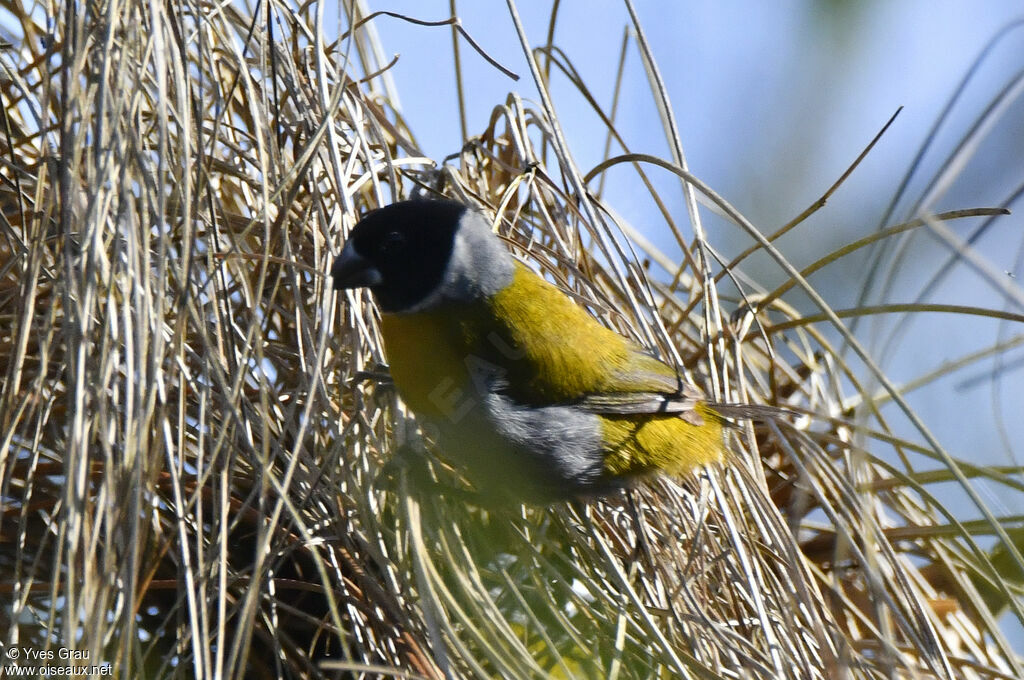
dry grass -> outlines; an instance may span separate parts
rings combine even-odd
[[[1020,470],[976,467],[945,452],[854,336],[845,319],[873,311],[835,312],[755,227],[686,173],[681,150],[660,162],[626,154],[586,175],[574,167],[552,111],[509,98],[474,142],[442,168],[423,159],[393,100],[375,39],[360,10],[345,20],[356,29],[327,44],[318,5],[260,7],[255,17],[239,6],[111,0],[84,6],[3,5],[9,26],[20,26],[20,42],[1,54],[3,110],[0,246],[0,643],[40,649],[74,645],[124,677],[217,677],[1004,678],[1024,676],[1022,663],[995,621],[1000,610],[1021,623],[1019,523],[991,511],[974,490],[979,479],[1021,492]],[[518,254],[591,303],[604,322],[676,359],[718,400],[786,406],[795,414],[735,430],[730,463],[689,480],[658,479],[628,495],[594,503],[490,512],[413,487],[400,461],[419,456],[415,425],[387,386],[374,378],[384,360],[372,304],[360,292],[334,297],[323,274],[359,212],[406,195],[415,188],[442,192],[487,208]],[[679,262],[647,248],[600,198],[600,175],[678,173],[690,206],[691,230],[680,215],[663,215],[687,255]],[[698,196],[748,231],[819,307],[819,317],[799,316],[776,291],[757,290],[736,261],[726,269],[701,235]],[[981,520],[959,523],[931,490],[952,481],[978,502]],[[893,400],[916,429],[913,437],[894,434],[878,405]],[[865,240],[861,247],[937,223],[930,214]],[[673,285],[644,276],[644,257],[676,274]],[[744,282],[746,302],[719,295],[723,276]],[[435,463],[432,474],[457,485],[454,473]],[[1002,539],[993,553],[978,547],[990,534]]]

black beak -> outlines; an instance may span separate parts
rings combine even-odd
[[[369,260],[359,254],[352,248],[350,243],[347,243],[335,261],[331,269],[331,274],[334,280],[334,290],[379,286],[383,281],[383,275]]]

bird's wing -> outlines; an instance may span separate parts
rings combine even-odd
[[[695,405],[703,399],[697,390],[683,381],[677,371],[617,333],[603,326],[557,288],[520,265],[517,269],[514,283],[491,298],[492,312],[489,317],[496,326],[474,334],[481,339],[469,344],[490,347],[487,361],[500,367],[504,376],[503,390],[512,398],[523,403],[575,404],[600,415],[695,414]]]
[[[624,366],[613,372],[610,378],[598,393],[585,395],[579,403],[582,408],[600,415],[635,415],[676,414],[687,420],[696,420],[695,424],[700,424],[701,417],[696,411],[696,405],[703,400],[703,395],[694,387],[686,383],[676,371],[666,364],[639,349],[633,349],[630,359]]]

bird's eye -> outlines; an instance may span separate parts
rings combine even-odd
[[[405,242],[405,237],[401,232],[393,231],[386,234],[381,240],[378,246],[378,252],[382,255],[386,255],[400,246]]]

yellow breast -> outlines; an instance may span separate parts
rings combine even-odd
[[[435,418],[452,415],[452,411],[465,407],[466,400],[471,398],[470,390],[472,383],[467,369],[473,360],[470,341],[478,324],[470,321],[465,310],[450,310],[444,313],[435,311],[410,314],[385,314],[382,318],[382,332],[392,377],[404,401],[419,415]]]

